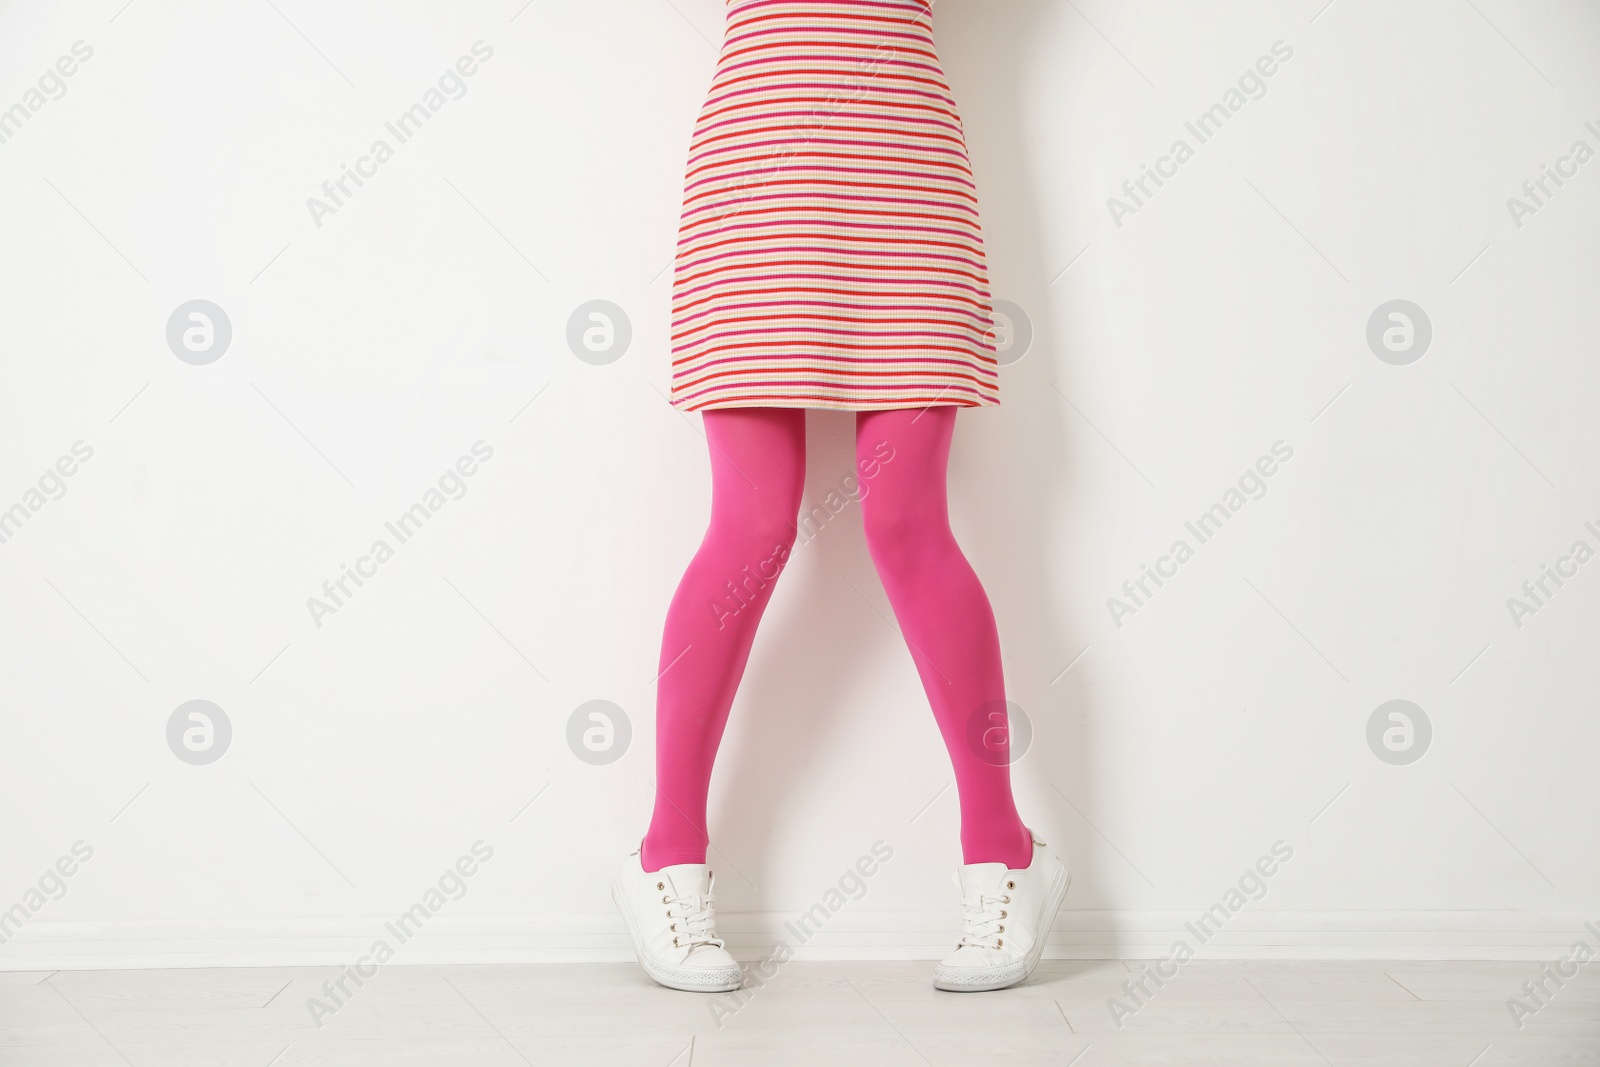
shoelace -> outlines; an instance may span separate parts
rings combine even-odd
[[[963,932],[957,944],[958,948],[967,946],[996,949],[1003,946],[1004,920],[1009,912],[1000,906],[1011,902],[1010,894],[998,895],[979,893],[963,899],[964,927]]]
[[[725,947],[723,940],[712,933],[714,922],[714,902],[708,886],[708,891],[705,895],[693,894],[685,896],[676,896],[670,893],[664,893],[662,900],[668,915],[673,921],[670,928],[674,931],[673,947],[691,949],[696,946],[711,945],[720,948]],[[683,910],[675,913],[674,906]]]

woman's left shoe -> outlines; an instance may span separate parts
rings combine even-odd
[[[1013,870],[998,862],[963,865],[957,870],[963,898],[964,929],[955,951],[940,962],[934,973],[935,988],[952,991],[986,991],[1009,987],[1025,980],[1039,961],[1050,928],[1063,902],[1071,878],[1067,869],[1032,833],[1033,853],[1029,867]]]

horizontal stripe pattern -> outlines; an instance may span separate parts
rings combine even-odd
[[[959,114],[935,51],[929,0],[728,0],[726,33],[715,73],[691,140],[673,282],[671,403],[682,411],[766,405],[866,410],[929,405],[986,406],[1000,403],[992,307],[975,187]]]

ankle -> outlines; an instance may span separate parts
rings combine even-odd
[[[1010,869],[1026,869],[1032,865],[1034,849],[1032,832],[1019,819],[1012,830],[997,831],[979,836],[974,841],[963,837],[963,863],[968,865],[977,863],[998,862]]]
[[[649,873],[654,873],[667,866],[682,864],[702,864],[706,862],[706,847],[702,844],[698,849],[692,846],[678,845],[652,846],[647,836],[641,843],[639,859],[642,869]]]

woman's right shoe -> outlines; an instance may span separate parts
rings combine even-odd
[[[676,989],[701,992],[730,991],[741,987],[742,973],[738,962],[726,951],[723,940],[715,936],[711,872],[707,864],[675,864],[647,873],[636,849],[613,883],[612,895],[626,923],[637,958],[648,976],[659,984]]]

